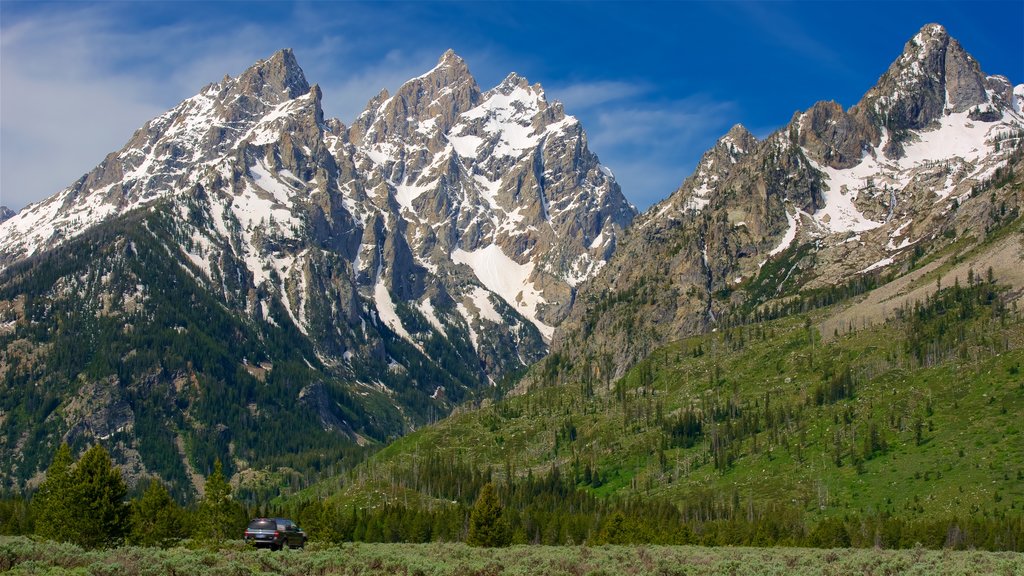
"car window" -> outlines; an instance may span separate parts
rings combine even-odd
[[[276,523],[270,520],[264,519],[258,519],[250,521],[248,528],[251,530],[273,530],[277,529]]]

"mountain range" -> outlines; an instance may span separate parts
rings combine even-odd
[[[629,383],[658,354],[689,338],[825,309],[806,318],[820,345],[888,325],[896,314],[956,283],[970,285],[987,273],[1008,308],[1024,295],[1020,217],[1024,87],[989,74],[939,25],[928,25],[915,35],[874,87],[848,111],[833,102],[820,102],[762,140],[737,124],[702,157],[693,174],[670,196],[639,216],[588,144],[582,125],[535,85],[515,74],[482,92],[462,59],[449,50],[432,70],[374,98],[350,126],[323,116],[320,87],[309,85],[290,50],[282,50],[234,78],[225,78],[141,127],[124,147],[68,188],[0,222],[0,471],[6,488],[22,489],[37,482],[57,442],[108,444],[131,478],[160,475],[183,497],[194,492],[217,458],[246,487],[300,485],[353,466],[359,455],[447,416],[457,407],[485,404],[504,393],[547,399],[550,390],[597,382],[610,399],[618,382]],[[547,454],[528,441],[516,453]],[[459,416],[486,418],[485,409]]]
[[[544,356],[555,326],[569,313],[578,285],[603,267],[635,213],[611,173],[589,149],[583,127],[557,103],[548,103],[542,87],[514,74],[489,91],[481,91],[462,59],[449,50],[431,71],[373,99],[350,127],[322,115],[320,87],[308,84],[290,49],[281,51],[235,78],[226,78],[142,126],[126,145],[68,188],[2,222],[0,260],[4,281],[3,379],[7,390],[3,421],[7,431],[0,458],[10,481],[29,479],[41,465],[24,446],[24,433],[47,445],[62,438],[85,442],[126,434],[123,458],[183,483],[196,460],[194,435],[221,428],[212,441],[226,448],[241,430],[283,418],[302,421],[317,444],[374,445],[445,415],[458,403]],[[137,440],[142,419],[162,430],[160,464]],[[67,369],[55,370],[66,339],[99,343],[75,354]],[[19,414],[36,396],[60,400],[31,416]],[[229,417],[223,412],[242,388],[248,408]],[[70,407],[99,399],[110,409],[93,414]],[[209,419],[193,414],[194,404],[206,402],[219,416]],[[203,376],[225,386],[225,396],[210,397]],[[264,385],[274,388],[272,407],[253,397]],[[136,402],[152,405],[157,414],[142,415]],[[169,283],[189,296],[155,289]],[[199,299],[211,308],[195,316]]]

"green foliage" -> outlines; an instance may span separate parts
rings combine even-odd
[[[35,518],[35,530],[40,537],[58,541],[72,541],[77,531],[73,524],[78,520],[67,514],[71,507],[73,481],[71,476],[73,463],[70,447],[66,443],[62,443],[57,450],[46,473],[46,478],[40,486],[31,502]]]
[[[467,542],[471,546],[494,547],[501,547],[509,545],[511,539],[507,523],[503,516],[503,509],[495,491],[494,485],[489,483],[484,485],[470,515]]]
[[[210,544],[219,545],[229,538],[235,538],[243,531],[246,520],[243,509],[231,497],[231,488],[224,475],[220,461],[216,460],[214,466],[214,470],[206,480],[204,487],[204,494],[197,507],[196,516],[195,537]]]
[[[127,489],[119,468],[114,467],[109,454],[102,445],[96,444],[86,451],[78,461],[71,476],[72,482],[70,507],[66,512],[69,516],[78,520],[74,524],[76,532],[71,540],[87,548],[115,546],[123,541],[127,531],[129,516],[129,509],[126,501]]]
[[[191,574],[302,574],[383,576],[397,574],[428,574],[433,576],[523,574],[534,576],[589,575],[642,575],[651,574],[700,576],[723,575],[749,576],[769,574],[970,574],[974,576],[1003,576],[1024,571],[1024,559],[1015,553],[913,549],[900,551],[865,549],[816,550],[787,547],[770,549],[735,547],[708,548],[689,546],[515,546],[507,548],[475,548],[462,544],[443,543],[421,544],[363,544],[332,546],[311,545],[300,553],[272,553],[235,546],[214,550],[127,548],[111,551],[89,551],[66,544],[33,541],[25,538],[0,538],[0,570],[13,574],[117,574],[134,575]]]
[[[240,286],[245,276],[231,246],[199,246],[177,217],[168,216],[169,205],[158,204],[95,228],[54,250],[20,262],[0,273],[0,300],[24,301],[24,320],[0,337],[0,350],[9,350],[15,341],[18,352],[4,356],[10,367],[0,373],[0,447],[0,485],[16,492],[29,490],[28,480],[46,468],[54,446],[65,436],[76,453],[92,440],[86,428],[67,429],[66,410],[73,401],[88,400],[91,390],[102,390],[111,403],[134,416],[134,427],[114,434],[107,444],[140,454],[145,469],[161,478],[176,501],[187,504],[195,495],[188,467],[207,473],[219,458],[230,477],[237,462],[256,470],[296,470],[285,481],[239,486],[234,498],[250,506],[302,488],[320,477],[345,471],[389,439],[403,434],[410,423],[418,426],[445,417],[454,403],[467,399],[484,378],[466,331],[450,328],[448,337],[425,340],[423,353],[381,327],[382,353],[375,358],[331,368],[320,363],[314,347],[315,333],[328,332],[358,339],[333,352],[372,346],[360,329],[349,331],[335,325],[311,327],[309,337],[298,330],[278,299],[261,291],[251,294]],[[209,284],[190,267],[166,264],[176,248],[219,251]],[[199,195],[186,201],[192,224],[202,227],[210,222]],[[272,322],[254,318],[245,310],[253,296],[269,303]],[[354,384],[379,381],[396,393],[392,396]],[[409,373],[390,370],[388,356],[409,361]],[[414,308],[399,306],[404,320],[424,322]],[[443,385],[444,398],[430,398]],[[309,309],[311,319],[324,311]]]
[[[12,535],[29,534],[33,532],[34,518],[31,503],[23,497],[19,496],[0,497],[0,535]]]
[[[157,546],[166,548],[176,543],[188,535],[188,529],[185,512],[171,497],[165,486],[158,480],[152,478],[142,497],[131,502],[131,531],[127,540],[132,544],[139,546]]]
[[[123,541],[128,524],[127,490],[119,469],[113,466],[109,454],[101,445],[95,445],[85,452],[75,465],[71,467],[71,452],[67,444],[61,444],[47,472],[47,477],[34,498],[33,505],[36,517],[36,533],[44,538],[75,543],[86,548],[98,548],[118,545]]]
[[[564,543],[634,542],[728,544],[839,545],[845,532],[852,546],[906,547],[918,541],[927,546],[972,546],[1019,549],[1024,545],[1024,497],[1019,479],[1024,476],[1023,430],[1014,418],[1024,410],[1024,388],[1016,374],[1024,357],[1024,320],[1016,310],[1003,304],[1001,291],[978,274],[966,287],[949,286],[917,307],[908,307],[884,324],[826,340],[818,335],[817,325],[830,312],[725,328],[659,348],[610,386],[588,384],[595,374],[573,370],[566,355],[553,355],[539,367],[545,385],[456,416],[399,440],[339,480],[328,503],[339,508],[387,506],[390,523],[443,509],[466,515],[484,482],[495,483],[515,542]],[[920,336],[931,357],[918,357],[914,340]],[[351,538],[361,540],[368,531],[356,528]],[[948,544],[938,535],[957,534]]]

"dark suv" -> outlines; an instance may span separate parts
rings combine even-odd
[[[244,534],[245,543],[250,543],[257,547],[268,547],[272,550],[279,550],[285,548],[304,547],[307,537],[305,533],[289,519],[281,518],[257,518],[250,522]]]

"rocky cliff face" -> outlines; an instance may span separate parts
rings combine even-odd
[[[979,65],[940,25],[927,25],[905,45],[904,51],[857,105],[845,111],[835,102],[822,102],[794,116],[789,124],[758,143],[743,127],[734,127],[704,156],[695,171],[674,194],[636,219],[620,244],[616,254],[598,276],[583,287],[569,319],[560,326],[552,349],[572,357],[602,358],[620,372],[663,342],[760,315],[809,290],[834,288],[873,275],[902,273],[921,257],[968,233],[978,240],[1000,222],[1015,215],[1022,201],[1020,192],[981,193],[1006,173],[1005,166],[1019,162],[1024,121],[1019,104],[1024,85],[1014,88],[1005,77],[984,75]]]
[[[542,88],[513,74],[494,89],[482,93],[463,60],[449,50],[431,71],[406,83],[392,95],[383,91],[349,127],[322,114],[320,87],[309,85],[290,50],[283,50],[234,78],[225,78],[144,125],[127,144],[72,186],[0,223],[0,282],[8,305],[19,297],[67,299],[73,292],[35,287],[32,295],[20,280],[51,260],[54,249],[92,254],[92,236],[101,236],[114,245],[137,246],[143,239],[96,230],[124,230],[125,217],[143,223],[140,232],[165,247],[166,261],[147,264],[178,268],[226,308],[241,331],[265,342],[263,354],[250,348],[239,370],[266,376],[259,362],[274,363],[270,333],[291,330],[302,342],[303,360],[317,375],[296,390],[302,406],[315,407],[323,426],[355,438],[381,439],[445,414],[467,395],[543,357],[555,326],[567,316],[579,284],[594,275],[614,252],[619,237],[635,215],[612,176],[589,150],[580,122],[546,99]],[[128,300],[113,289],[81,286],[82,293],[104,293],[114,303],[108,313],[133,319],[152,281],[138,276],[123,286],[134,294],[131,311],[115,304]],[[0,363],[29,349],[44,350],[46,345],[14,328],[0,344]],[[337,384],[359,399],[369,419],[345,414],[323,391]],[[87,258],[71,258],[66,277],[91,278],[105,275]],[[110,386],[104,374],[91,374],[90,386]],[[83,429],[64,408],[67,429]],[[45,315],[25,323],[57,321]],[[354,421],[373,422],[358,431]]]

